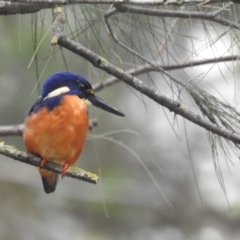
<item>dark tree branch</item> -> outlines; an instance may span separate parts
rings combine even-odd
[[[231,2],[230,0],[208,0],[210,1],[202,0],[152,0],[12,0],[12,2],[18,3],[39,4],[47,4],[57,6],[69,5],[74,4],[105,4],[112,5],[110,4],[119,5],[129,4],[132,5],[151,6],[172,5],[191,5],[210,4],[227,2]],[[237,2],[237,0],[233,1],[232,2]]]
[[[174,18],[193,19],[197,19],[208,20],[214,22],[216,22],[222,25],[231,27],[232,28],[240,29],[240,24],[230,21],[223,17],[222,17],[221,13],[233,5],[233,3],[231,2],[221,7],[215,11],[209,12],[204,12],[198,11],[200,12],[188,11],[180,11],[160,9],[148,8],[141,7],[135,6],[133,7],[129,5],[124,4],[120,5],[115,5],[116,9],[121,12],[122,12],[145,15],[149,16],[168,17]]]
[[[43,9],[55,8],[57,6],[54,4],[50,4],[52,3],[47,4],[41,3],[37,3],[33,4],[21,2],[4,1],[0,1],[0,15],[6,15],[21,14],[25,14],[34,13],[39,11]]]
[[[4,155],[18,161],[29,164],[36,167],[39,167],[41,162],[41,158],[30,154],[25,153],[20,151],[14,147],[13,146],[5,145],[4,142],[0,142],[0,154]],[[86,171],[80,168],[76,167],[70,167],[67,172],[65,176],[67,177],[76,178],[76,179],[95,184],[97,183],[98,176],[95,174]],[[61,174],[62,168],[62,166],[58,164],[51,162],[47,162],[45,166],[43,168],[59,174]]]
[[[33,0],[35,1],[29,0],[11,0],[7,1],[0,1],[0,15],[24,14],[37,12],[43,9],[51,9],[57,6],[62,7],[60,6],[83,4],[106,4],[110,5],[113,4],[117,7],[120,6],[125,6],[125,4],[145,6],[157,6],[176,5],[180,6],[187,5],[199,5],[219,3],[228,2],[234,2],[238,3],[238,1],[222,0],[208,0],[210,1],[202,0],[153,0],[155,1],[149,0],[52,0]],[[226,20],[224,24],[228,25],[231,23]],[[177,13],[182,11],[171,11],[175,13],[175,18]],[[121,7],[122,11],[126,11],[126,8],[122,8]],[[190,15],[184,17],[190,17]],[[202,18],[205,19],[205,17]],[[218,21],[218,19],[215,20]],[[120,12],[120,7],[119,10]]]

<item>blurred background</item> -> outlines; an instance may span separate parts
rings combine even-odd
[[[76,165],[101,176],[98,184],[94,185],[69,178],[61,179],[54,194],[45,195],[37,168],[0,156],[0,240],[29,239],[70,240],[87,239],[106,240],[111,239],[152,240],[183,239],[216,240],[240,238],[239,186],[240,182],[239,159],[229,150],[229,160],[219,151],[218,158],[213,159],[207,132],[194,124],[175,115],[129,87],[121,82],[95,93],[126,114],[126,118],[121,118],[93,107],[89,108],[90,117],[98,119],[98,126],[89,132],[83,153]],[[51,74],[57,71],[67,70],[75,72],[87,78],[93,84],[107,80],[110,76],[96,68],[80,57],[66,50],[50,46],[52,32],[47,33],[52,23],[52,12],[48,10],[30,15],[0,16],[0,125],[13,125],[23,122],[31,106],[39,95],[41,83]],[[171,37],[167,35],[166,27],[171,23],[169,19],[161,20],[130,15],[120,15],[113,17],[114,30],[122,41],[132,46],[147,58],[153,58],[167,65],[234,54],[239,54],[237,33],[232,32],[218,25],[207,25],[203,22],[182,20],[178,21],[173,28]],[[102,18],[107,9],[99,6],[86,5],[67,9],[66,33],[72,38],[106,58],[112,63],[126,70],[142,64],[141,60],[137,59],[114,44],[108,37]],[[218,63],[172,71],[171,74],[186,81],[191,81],[204,90],[238,108],[239,104],[238,86],[239,69],[237,61],[225,63]],[[156,88],[161,94],[180,101],[185,108],[197,112],[195,105],[184,89],[175,87],[159,73],[142,74],[139,78],[147,84]],[[2,137],[1,141],[25,151],[21,137]],[[35,57],[31,63],[36,46],[42,42]],[[155,36],[149,34],[147,26],[151,26]],[[131,38],[128,42],[127,33]]]

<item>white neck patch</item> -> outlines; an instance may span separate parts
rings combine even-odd
[[[61,87],[56,89],[48,94],[43,100],[45,100],[45,99],[60,95],[69,91],[71,90],[67,87],[65,86],[63,87]]]
[[[85,99],[82,99],[86,106],[92,105],[92,104],[89,100]]]

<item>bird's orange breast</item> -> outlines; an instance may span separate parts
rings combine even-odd
[[[43,159],[64,165],[65,164],[73,165],[75,163],[81,152],[88,132],[88,116],[86,106],[84,102],[79,97],[71,95],[63,97],[59,106],[50,111],[46,108],[41,109],[39,112],[31,114],[25,121],[25,128],[23,136],[24,142],[28,152],[39,155]]]

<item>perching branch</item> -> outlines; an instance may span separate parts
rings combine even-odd
[[[0,142],[0,154],[4,155],[18,161],[29,164],[36,167],[39,167],[41,162],[41,158],[33,155],[32,154],[28,154],[20,151],[14,147],[13,146],[5,145],[4,142]],[[65,176],[67,177],[76,178],[76,179],[95,184],[97,183],[98,176],[95,174],[86,171],[80,168],[76,167],[70,167],[67,172]],[[61,164],[57,164],[52,162],[47,162],[45,166],[43,168],[59,174],[61,174],[62,168]]]

